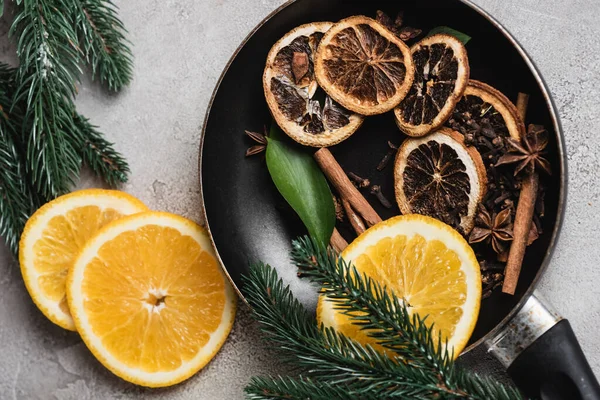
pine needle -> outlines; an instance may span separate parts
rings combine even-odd
[[[106,84],[110,90],[119,91],[131,81],[133,68],[133,55],[129,47],[129,43],[125,37],[126,29],[118,18],[115,5],[109,0],[73,0],[76,5],[73,18],[77,29],[77,35],[86,61],[91,66],[93,78],[98,77],[101,83]]]
[[[113,144],[107,141],[94,125],[90,124],[89,120],[81,115],[77,114],[74,118],[75,127],[79,130],[78,136],[84,138],[84,142],[81,144],[83,161],[97,176],[103,178],[110,186],[115,187],[120,183],[126,183],[128,178],[129,168],[127,161],[114,149]]]

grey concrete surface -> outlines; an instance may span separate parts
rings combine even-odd
[[[135,54],[135,77],[131,86],[118,95],[110,95],[84,77],[77,102],[79,110],[97,124],[128,158],[132,167],[131,181],[123,189],[139,197],[153,208],[178,213],[200,222],[197,153],[204,113],[214,86],[229,57],[247,33],[284,0],[117,0],[122,18],[129,31]],[[563,232],[550,267],[541,284],[541,291],[572,324],[596,374],[600,374],[600,186],[598,180],[600,164],[600,3],[596,0],[475,0],[478,4],[491,13],[515,35],[536,62],[548,84],[559,109],[566,137],[569,165],[569,196]],[[77,336],[54,326],[40,314],[26,294],[17,265],[2,248],[0,254],[0,399],[146,399],[242,399],[244,386],[252,375],[284,373],[274,353],[258,340],[259,334],[247,311],[241,306],[233,332],[220,353],[206,368],[188,381],[170,389],[148,390],[123,382],[104,369],[90,354]],[[483,350],[470,353],[463,362],[481,372],[504,378],[499,366]],[[5,17],[0,26],[0,53],[2,59],[14,61],[14,47],[5,36],[9,27]],[[98,185],[90,176],[82,178],[81,186]]]

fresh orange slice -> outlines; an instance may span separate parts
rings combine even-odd
[[[34,302],[44,315],[57,325],[69,330],[75,330],[75,326],[70,314],[65,295],[65,283],[67,274],[84,243],[101,228],[110,222],[127,215],[149,210],[141,201],[130,195],[119,191],[96,189],[79,190],[60,197],[40,208],[27,222],[20,240],[19,260],[24,281],[27,289]]]
[[[466,345],[473,331],[479,312],[481,297],[481,281],[479,265],[472,249],[463,237],[448,225],[430,217],[413,214],[395,217],[371,227],[351,243],[341,254],[342,258],[356,267],[359,272],[366,274],[390,290],[407,305],[410,312],[427,318],[425,323],[434,324],[434,333],[441,332],[442,340],[447,340],[449,350],[453,349],[455,357],[459,355]],[[333,304],[322,295],[318,302],[317,316],[319,321],[364,344],[370,344],[376,349],[384,349],[358,325],[352,323],[349,317],[334,309]]]
[[[150,387],[161,387],[175,384],[192,376],[212,359],[224,343],[233,325],[236,307],[236,296],[216,258],[206,231],[194,223],[182,217],[162,212],[147,212],[121,219],[107,226],[88,242],[81,252],[69,274],[67,284],[68,301],[77,329],[86,345],[101,363],[118,376],[132,383]]]

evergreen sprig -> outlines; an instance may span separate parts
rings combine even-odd
[[[84,141],[81,145],[83,161],[96,175],[102,178],[111,186],[127,182],[128,173],[130,172],[128,164],[121,154],[116,151],[113,144],[105,139],[102,133],[97,131],[97,127],[91,124],[88,119],[77,113],[74,117],[74,127],[79,130],[78,136],[82,137]]]
[[[19,237],[33,205],[32,202],[33,198],[29,192],[26,182],[23,178],[25,174],[25,168],[16,143],[17,133],[16,128],[17,124],[12,119],[13,115],[9,114],[12,102],[11,101],[10,91],[14,86],[14,70],[5,64],[0,63],[0,217],[0,236],[4,237],[5,243],[13,253],[17,255]]]
[[[77,36],[86,61],[91,67],[93,78],[98,77],[101,83],[106,84],[110,90],[119,91],[131,81],[133,68],[133,55],[128,45],[129,43],[124,35],[127,30],[117,16],[116,7],[110,0],[73,0],[75,5],[73,17],[77,31]]]
[[[43,203],[69,191],[78,179],[82,161],[111,186],[126,181],[129,168],[125,160],[103,136],[101,132],[84,117],[76,112],[74,103],[83,60],[92,64],[92,73],[112,90],[119,90],[132,79],[132,57],[124,34],[125,30],[116,13],[116,7],[108,0],[16,0],[16,14],[9,34],[17,37],[17,53],[20,63],[16,70],[0,64],[0,158],[0,233],[14,253],[17,249],[18,239],[27,217]],[[0,0],[0,13],[5,3]]]
[[[296,379],[288,377],[265,378],[261,377],[253,377],[250,383],[245,390],[247,395],[246,398],[250,400],[279,400],[300,399],[304,400],[308,399],[313,400],[349,400],[349,388],[323,382],[311,380],[308,378],[302,378]],[[360,400],[379,400],[382,398],[369,394],[364,394],[360,396]]]
[[[79,174],[81,163],[81,157],[75,145],[82,140],[74,135],[78,133],[72,129],[74,109],[72,100],[76,92],[75,84],[80,74],[77,40],[70,18],[69,12],[71,4],[70,0],[17,0],[18,10],[9,34],[19,33],[19,39],[17,43],[17,53],[20,63],[17,73],[18,86],[12,104],[25,103],[24,124],[23,128],[26,147],[27,172],[33,181],[36,190],[47,199],[51,199],[69,191]]]
[[[281,378],[265,378],[254,381],[247,389],[248,399],[267,393],[277,393],[289,388],[288,397],[262,397],[269,398],[305,399],[319,398],[316,394],[328,385],[344,390],[347,398],[371,398],[454,399],[458,398],[515,400],[522,398],[517,390],[469,372],[455,365],[452,357],[434,333],[434,328],[418,315],[411,316],[405,304],[376,282],[358,272],[330,249],[325,249],[311,239],[305,238],[294,242],[292,257],[302,273],[321,285],[324,292],[337,308],[348,315],[389,351],[384,355],[328,328],[318,327],[315,320],[299,303],[270,266],[261,264],[254,265],[245,279],[245,293],[267,339],[283,350],[287,361],[304,368],[306,376],[298,381],[281,382]],[[313,389],[314,397],[304,395]]]

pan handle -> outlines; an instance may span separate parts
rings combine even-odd
[[[502,330],[486,343],[490,352],[504,364],[510,376],[521,390],[528,396],[545,400],[579,399],[584,400],[600,400],[600,386],[597,381],[568,321],[563,319],[545,305],[539,298],[539,294],[534,293],[517,314]]]

